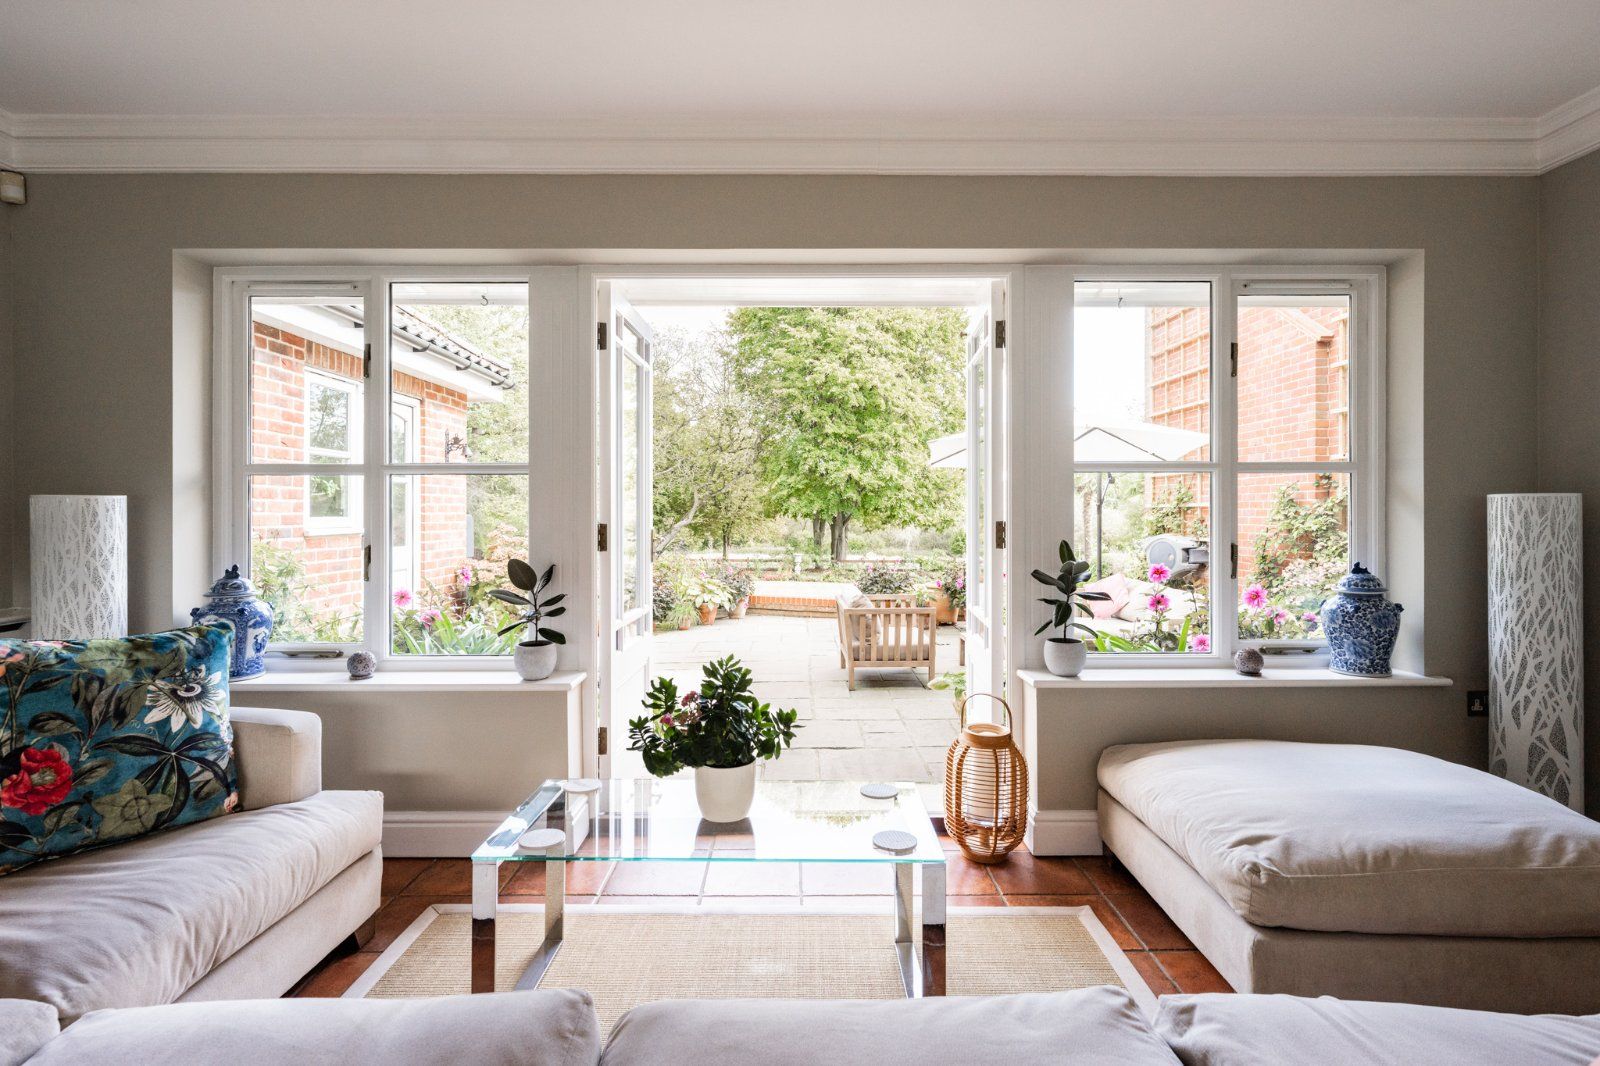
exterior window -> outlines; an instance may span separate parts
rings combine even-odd
[[[309,370],[306,375],[306,452],[312,462],[345,465],[356,462],[361,435],[361,386],[359,382]],[[322,535],[360,532],[360,491],[352,491],[352,479],[346,476],[312,475],[308,480],[307,530]]]
[[[1361,400],[1357,283],[1248,281],[1222,274],[1202,280],[1096,279],[1077,282],[1074,321],[1074,525],[1077,554],[1090,563],[1093,589],[1110,595],[1084,623],[1095,632],[1095,650],[1108,654],[1225,657],[1244,644],[1304,661],[1325,644],[1316,613],[1354,557],[1373,560],[1381,536],[1363,453],[1368,414]]]

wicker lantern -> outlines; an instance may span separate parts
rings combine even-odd
[[[987,864],[999,862],[1024,840],[1028,807],[1028,773],[1025,759],[1013,739],[1011,709],[1004,699],[987,693],[976,693],[963,700],[960,708],[961,732],[948,751],[945,778],[945,828],[970,860]],[[979,696],[997,701],[1006,714],[1004,724],[967,723],[967,705]]]

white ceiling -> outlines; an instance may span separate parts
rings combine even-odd
[[[609,0],[255,0],[4,0],[0,27],[0,159],[36,169],[621,170],[835,170],[961,172],[1249,173],[1534,172],[1600,138],[1600,0],[1145,0],[1139,3],[1074,0]]]

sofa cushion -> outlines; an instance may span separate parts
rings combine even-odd
[[[85,641],[0,641],[0,809],[0,875],[15,871],[35,862],[218,816],[234,809],[239,801],[228,711],[228,669],[233,640],[231,627],[222,624],[126,638]]]
[[[171,1063],[227,1063],[231,1066],[453,1066],[458,1063],[515,1066],[594,1066],[600,1053],[598,1025],[587,993],[571,990],[549,990],[410,1000],[324,999],[229,1001],[94,1012],[77,1021],[30,1062],[30,1066],[107,1063],[129,1066],[164,1066]]]
[[[380,793],[325,791],[307,800],[238,814],[35,866],[0,880],[0,996],[36,999],[51,1003],[67,1021],[94,1009],[167,1003],[299,905],[357,859],[378,847],[382,826],[382,798]]]
[[[1600,936],[1600,825],[1542,795],[1482,772],[1412,752],[1380,747],[1259,741],[1197,741],[1111,747],[1099,762],[1100,785],[1198,872],[1238,915],[1253,924],[1306,930],[1472,936]]]
[[[603,1066],[658,1066],[665,1063],[692,1063],[696,1066],[814,1066],[818,1063],[869,1063],[873,1066],[965,1066],[977,1062],[1014,1063],[1053,1062],[1171,1064],[1177,1061],[1150,1028],[1124,989],[1103,986],[1061,993],[972,998],[963,997],[884,1001],[819,1001],[768,999],[664,1001],[635,1007],[616,1024],[602,1058]]]
[[[1528,1016],[1402,1004],[1301,998],[1281,995],[1208,995],[1162,997],[1155,1028],[1187,1066],[1231,1066],[1262,1063],[1294,1063],[1298,1066],[1345,1066],[1352,1063],[1404,1063],[1408,1066],[1459,1066],[1464,1063],[1516,1063],[1520,1066],[1588,1065],[1600,1054],[1600,1017]]]
[[[0,1066],[21,1066],[44,1045],[57,1036],[60,1030],[58,1017],[54,1008],[47,1004],[33,1001],[12,999],[0,1001]]]

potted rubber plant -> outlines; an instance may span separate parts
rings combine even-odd
[[[555,570],[553,563],[540,575],[526,561],[513,558],[507,562],[507,578],[520,592],[498,589],[490,590],[487,594],[514,609],[518,619],[500,630],[501,636],[525,628],[528,634],[513,649],[515,671],[525,680],[543,680],[555,671],[559,646],[565,643],[565,636],[544,624],[546,620],[564,615],[566,608],[562,603],[566,594],[546,595]]]
[[[753,801],[757,761],[778,758],[796,739],[798,710],[773,710],[753,693],[751,671],[731,656],[705,664],[700,689],[679,696],[677,685],[670,677],[657,677],[642,704],[648,713],[629,722],[631,751],[641,752],[646,770],[656,777],[668,777],[690,766],[695,770],[696,796],[703,818],[716,823],[735,822],[747,817]]]
[[[1059,546],[1060,567],[1055,575],[1036,568],[1031,574],[1036,580],[1052,588],[1059,595],[1040,598],[1042,602],[1052,607],[1052,617],[1035,630],[1037,636],[1055,627],[1061,630],[1060,636],[1048,637],[1043,643],[1044,664],[1052,674],[1065,677],[1078,677],[1086,661],[1087,644],[1071,635],[1072,630],[1081,631],[1093,639],[1096,631],[1072,618],[1075,610],[1088,617],[1093,614],[1088,602],[1109,600],[1110,596],[1104,592],[1086,591],[1082,588],[1089,569],[1089,563],[1077,560],[1069,541],[1063,540]]]

